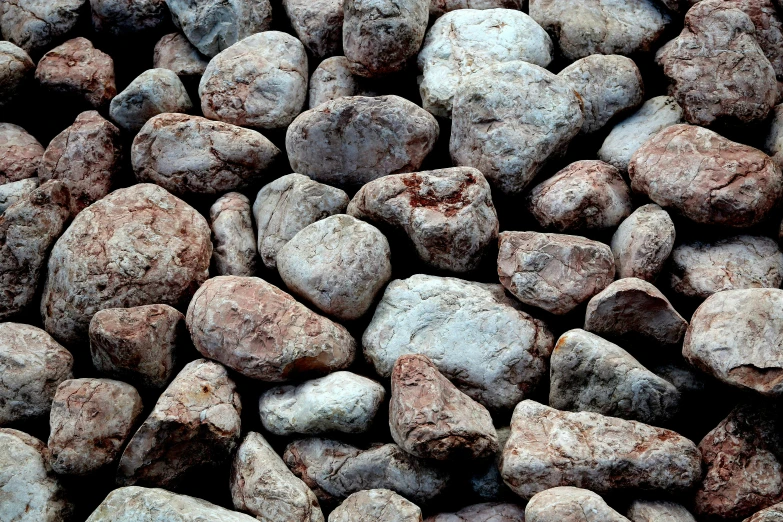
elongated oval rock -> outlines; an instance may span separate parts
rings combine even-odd
[[[672,492],[686,490],[696,485],[701,478],[701,456],[695,444],[672,431],[640,423],[587,412],[562,412],[526,399],[515,408],[511,423],[512,433],[503,451],[500,469],[504,480],[514,492],[528,500],[540,491],[559,486],[576,486],[600,493],[613,490],[632,489]]]
[[[344,327],[316,314],[297,302],[289,295],[259,278],[228,276],[220,276],[208,280],[198,291],[188,307],[187,322],[195,347],[203,355],[214,359],[250,378],[273,382],[283,382],[295,376],[312,373],[321,374],[345,368],[353,361],[356,349],[355,341]]]
[[[494,503],[482,503],[466,507],[454,513],[442,513],[425,519],[425,522],[524,522],[525,510],[513,503]]]
[[[29,178],[4,184],[0,184],[0,214],[1,214],[12,205],[39,187],[40,181],[36,176],[35,178]]]
[[[613,509],[597,494],[589,490],[566,486],[562,486],[541,491],[532,497],[525,508],[525,522],[591,522],[595,521],[610,522],[627,522],[629,520]]]
[[[111,100],[109,112],[111,119],[120,127],[127,132],[133,134],[138,133],[149,119],[159,114],[166,113],[184,113],[192,110],[192,102],[182,82],[174,72],[168,69],[158,68],[146,70],[137,77],[121,92]]]
[[[45,148],[31,135],[18,125],[7,123],[0,123],[0,185],[36,176]]]
[[[633,522],[697,522],[692,514],[682,505],[674,502],[662,500],[635,500],[631,504],[627,512],[627,518]]]
[[[619,278],[635,277],[647,281],[654,281],[663,268],[672,251],[676,236],[676,232],[673,221],[667,212],[657,205],[653,204],[647,204],[638,208],[626,219],[619,226],[612,237],[611,246]]]
[[[217,275],[253,276],[256,272],[258,258],[256,246],[256,238],[252,219],[251,208],[249,199],[240,193],[233,192],[220,197],[210,208],[210,218],[214,241],[213,262]]]
[[[373,489],[356,492],[351,495],[329,515],[329,522],[422,522],[422,517],[421,509],[417,506],[403,497],[388,489]]]
[[[0,41],[0,109],[8,106],[21,92],[28,84],[33,75],[35,69],[35,65],[31,58],[24,50],[10,42],[6,41]]]

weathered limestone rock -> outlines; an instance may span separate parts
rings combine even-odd
[[[133,436],[124,451],[119,464],[117,479],[118,485],[146,484],[163,487],[174,488],[188,472],[223,463],[228,460],[239,443],[241,403],[234,383],[223,366],[200,358],[186,365],[159,398],[151,414]]]
[[[627,522],[629,520],[613,509],[597,494],[586,489],[567,486],[548,489],[540,492],[533,496],[528,503],[525,510],[525,521],[530,522]]]
[[[251,276],[256,274],[258,257],[256,246],[256,238],[252,219],[250,202],[248,198],[240,193],[232,192],[220,197],[210,208],[210,218],[214,241],[213,262],[217,275]]]
[[[35,64],[24,50],[10,42],[4,41],[0,41],[0,108],[7,106],[16,98],[27,85],[34,74]],[[2,12],[2,7],[0,7],[0,17]]]
[[[676,236],[674,224],[668,213],[656,204],[647,204],[638,208],[626,219],[619,226],[612,237],[611,246],[619,278],[634,277],[648,281],[654,281],[663,268],[672,251]]]
[[[783,503],[779,503],[771,506],[770,507],[757,512],[753,515],[745,520],[744,522],[778,522],[783,516]]]
[[[112,99],[109,112],[112,119],[121,128],[131,134],[138,133],[149,119],[159,114],[166,113],[184,113],[192,110],[192,103],[183,84],[177,75],[169,69],[158,68],[145,71],[132,81],[125,89]]]
[[[634,500],[627,511],[627,518],[633,522],[697,522],[692,514],[682,505],[674,502],[668,501]]]
[[[586,488],[599,493],[625,489],[635,489],[674,492],[688,489],[698,484],[701,477],[701,456],[694,443],[672,431],[640,423],[587,412],[572,413],[559,411],[526,399],[517,405],[511,423],[512,433],[503,451],[501,473],[507,485],[523,498],[529,499],[537,493],[550,488],[566,485]]]
[[[0,185],[36,176],[39,165],[44,152],[43,146],[31,135],[21,127],[10,123],[0,123]]]
[[[342,53],[343,4],[342,0],[283,0],[283,7],[297,36],[310,51],[317,60]]]
[[[220,276],[208,280],[198,291],[189,304],[187,322],[195,347],[203,355],[214,359],[248,377],[269,382],[282,382],[292,378],[314,373],[321,374],[343,369],[352,364],[357,344],[344,327],[316,314],[294,300],[291,296],[259,278],[228,276]]]
[[[40,183],[38,178],[34,177],[4,184],[0,184],[0,214],[2,214],[6,209],[38,188]]]
[[[570,83],[542,68],[526,62],[515,61],[498,63],[482,69],[481,74],[475,74],[463,79],[456,91],[453,104],[453,121],[449,147],[453,165],[475,167],[485,175],[492,186],[504,193],[514,195],[520,193],[550,158],[564,152],[572,138],[578,134],[584,120],[580,100]]]
[[[448,12],[461,9],[486,9],[501,8],[522,10],[524,5],[524,0],[430,0],[430,18],[438,17]]]
[[[385,397],[385,390],[382,385],[368,378],[345,371],[338,371],[323,377],[307,381],[301,384],[275,387],[263,393],[259,400],[260,419],[265,429],[273,434],[283,436],[296,434],[315,435],[334,431],[348,433],[363,433],[369,429]]]
[[[50,433],[48,443],[51,465],[56,473],[82,475],[97,471],[116,462],[123,446],[130,436],[143,407],[141,398],[135,388],[123,382],[106,379],[87,378],[66,380],[59,385],[52,404],[50,419]]]
[[[334,56],[321,62],[310,77],[308,96],[308,108],[312,109],[323,103],[343,97],[362,95],[372,96],[366,93],[360,78],[353,75],[348,66],[348,60],[343,56]]]
[[[514,308],[513,303],[505,297],[499,285],[484,285],[454,278],[444,278],[420,274],[404,280],[396,280],[389,284],[362,339],[365,357],[371,362],[380,376],[390,377],[395,362],[401,355],[415,353],[426,355],[447,378],[453,379],[460,390],[489,409],[511,408],[535,388],[547,370],[546,362],[553,347],[553,338],[543,323]]]
[[[153,68],[162,68],[171,70],[181,78],[199,77],[203,74],[208,64],[209,59],[203,55],[189,42],[185,36],[180,33],[172,33],[164,36],[157,42],[154,49],[153,62]]]
[[[466,507],[454,513],[442,513],[425,519],[425,522],[524,522],[525,510],[517,505],[509,503],[483,503]]]
[[[755,38],[767,58],[770,62],[779,80],[783,80],[783,25],[774,4],[773,0],[729,0],[728,4],[741,10],[750,17],[755,29]]]
[[[168,11],[165,0],[90,0],[93,27],[97,33],[105,33],[115,37],[119,37],[153,32],[162,27],[168,21]]]
[[[9,41],[32,55],[38,55],[46,50],[73,30],[77,25],[88,0],[10,0],[0,4],[0,30],[4,39]]]
[[[329,522],[422,522],[422,514],[420,508],[403,497],[387,489],[371,489],[353,493],[329,515]]]

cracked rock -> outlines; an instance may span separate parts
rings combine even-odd
[[[50,419],[50,433],[48,443],[51,466],[57,474],[85,475],[99,470],[116,462],[123,446],[130,436],[143,407],[141,398],[135,388],[123,382],[105,379],[86,378],[66,380],[59,385],[52,404]]]
[[[744,522],[776,522],[783,518],[783,503],[779,503],[757,512],[753,515],[745,520]]]
[[[210,208],[210,218],[214,241],[213,262],[217,275],[253,276],[256,272],[257,262],[256,238],[252,219],[250,202],[248,198],[239,193],[233,192],[220,197]]]
[[[412,242],[421,260],[434,268],[456,272],[468,272],[478,267],[490,244],[496,241],[499,225],[489,185],[484,177],[478,170],[467,167],[455,167],[440,170],[385,176],[363,186],[351,201],[347,213],[357,218],[377,224],[403,230]]]
[[[230,276],[218,276],[204,283],[190,302],[187,315],[187,324],[195,347],[202,355],[214,359],[248,377],[269,382],[283,382],[291,378],[300,378],[309,374],[322,374],[346,368],[354,361],[356,342],[344,327],[313,312],[276,287],[258,278]]]
[[[138,133],[149,119],[163,113],[184,113],[190,111],[193,106],[185,88],[178,76],[172,71],[168,69],[157,68],[147,70],[134,79],[125,89],[112,99],[110,106],[110,116],[119,127],[131,134]]]
[[[59,40],[61,40],[75,28],[84,12],[88,0],[9,0],[0,4],[0,30],[4,39],[18,46],[33,55],[38,55],[48,49]]]
[[[613,509],[597,494],[588,490],[575,487],[565,486],[556,487],[542,491],[533,496],[528,503],[525,510],[525,521],[530,522],[591,522],[595,521],[610,522],[627,522],[629,520]]]
[[[154,49],[153,64],[153,68],[162,68],[171,70],[181,78],[200,77],[204,72],[208,64],[209,59],[203,55],[189,42],[185,36],[180,33],[172,33],[164,36],[157,42]]]
[[[13,124],[0,122],[0,186],[4,184],[30,178],[36,176],[44,150],[43,146],[31,135],[22,128]]]
[[[36,66],[29,56],[24,50],[10,42],[4,41],[0,41],[0,108],[3,108],[11,103],[22,91],[28,84],[33,75]],[[3,8],[0,5],[0,14]]]
[[[425,519],[425,522],[520,522],[524,521],[525,510],[517,505],[509,503],[482,503],[466,507],[454,513],[442,513]]]
[[[633,522],[697,522],[692,514],[682,505],[671,501],[655,500],[636,500],[631,503],[626,516]]]
[[[422,514],[420,508],[403,497],[388,489],[371,489],[353,493],[329,515],[329,522],[422,522]]]
[[[340,98],[361,95],[374,96],[364,88],[362,79],[353,75],[348,66],[348,60],[343,56],[335,56],[323,60],[315,70],[310,78],[308,96],[308,108],[312,109],[323,103]]]
[[[668,213],[656,204],[648,204],[637,208],[632,214],[619,225],[611,240],[611,247],[619,278],[635,277],[647,281],[653,282],[662,270],[673,249],[676,233],[674,224]]]
[[[306,46],[317,60],[340,54],[342,50],[343,4],[343,0],[283,0],[283,7],[299,40]]]
[[[39,187],[40,183],[38,178],[34,177],[4,184],[0,184],[0,215],[10,206],[26,196]]]
[[[90,0],[93,27],[97,33],[106,33],[115,37],[154,32],[166,24],[168,19],[168,11],[165,0]]]

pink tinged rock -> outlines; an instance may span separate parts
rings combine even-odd
[[[297,36],[317,60],[340,54],[342,50],[343,0],[283,0],[283,7]]]
[[[114,37],[120,37],[156,31],[166,24],[168,19],[168,11],[165,0],[90,0],[92,16],[92,25],[96,32],[110,35]]]
[[[26,196],[39,187],[39,179],[36,177],[7,183],[0,185],[0,215],[10,206]]]
[[[291,296],[259,278],[228,276],[220,276],[208,280],[198,291],[190,303],[187,315],[187,325],[196,348],[202,355],[216,360],[248,377],[269,382],[282,382],[307,375],[328,373],[348,367],[353,361],[356,350],[356,342],[344,327],[318,315],[294,300]]]
[[[83,475],[98,471],[116,462],[120,455],[121,448],[128,439],[143,407],[141,398],[135,388],[123,382],[105,379],[88,378],[67,380],[59,385],[53,401],[50,417],[50,433],[48,443],[52,468],[59,474]]]
[[[185,113],[191,110],[193,106],[186,89],[177,75],[169,69],[156,68],[145,71],[133,80],[125,89],[112,99],[109,111],[111,119],[120,127],[127,132],[133,134],[138,133],[149,119],[159,114],[166,113]]]
[[[0,3],[0,29],[4,39],[9,41],[33,55],[39,55],[73,31],[86,11],[87,0],[17,0]]]
[[[372,96],[365,92],[360,78],[353,75],[348,66],[348,60],[343,56],[335,56],[326,59],[321,62],[312,74],[310,78],[308,96],[308,108],[312,109],[323,103],[343,97],[362,95]]]
[[[783,518],[783,503],[779,503],[757,512],[743,522],[776,522]]]
[[[524,522],[525,518],[525,510],[516,504],[506,503],[482,503],[466,507],[454,513],[442,513],[427,518],[424,522]]]
[[[400,495],[388,489],[371,489],[353,493],[329,515],[328,522],[422,522],[422,514],[420,508]]]
[[[220,197],[210,208],[210,218],[214,244],[213,255],[213,262],[217,275],[253,276],[256,272],[258,263],[258,256],[256,248],[256,238],[253,224],[249,199],[240,193],[233,192]]]
[[[697,522],[692,514],[682,505],[674,502],[662,500],[636,500],[631,503],[626,515],[633,522]]]
[[[667,212],[654,204],[647,204],[638,208],[626,219],[619,226],[612,237],[611,247],[617,269],[618,278],[634,277],[653,283],[663,268],[672,251],[676,235],[674,224]]]
[[[172,33],[164,36],[157,42],[154,49],[153,62],[153,68],[163,68],[171,70],[181,78],[198,77],[203,74],[208,64],[209,59],[203,55],[189,42],[185,36],[180,33]]]
[[[202,359],[187,364],[159,398],[151,413],[131,439],[121,457],[117,474],[117,483],[122,486],[139,484],[173,488],[186,476],[194,471],[223,464],[229,459],[239,443],[241,423],[241,402],[235,383],[229,378],[227,370],[219,364]]]
[[[525,522],[627,522],[629,520],[613,509],[597,494],[588,490],[575,487],[565,486],[556,487],[542,491],[532,497],[525,508]]]
[[[36,176],[39,165],[44,152],[44,147],[31,135],[21,127],[10,123],[0,123],[0,185]]]
[[[755,38],[774,70],[779,81],[783,79],[783,24],[772,0],[728,0],[728,4],[741,10],[750,17],[755,29]]]
[[[28,84],[33,76],[35,68],[35,64],[30,57],[24,50],[10,42],[4,41],[0,41],[0,108],[10,105]],[[2,7],[0,7],[0,13],[2,13]]]

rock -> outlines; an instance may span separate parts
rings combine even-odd
[[[672,431],[654,427],[634,421],[619,419],[588,412],[562,412],[526,399],[517,405],[511,423],[512,433],[502,453],[501,473],[507,485],[526,500],[547,489],[563,485],[588,488],[598,493],[629,489],[674,492],[686,490],[698,484],[701,478],[701,457],[695,444]]]
[[[122,454],[117,474],[117,482],[120,486],[143,484],[173,488],[190,472],[222,464],[230,458],[240,441],[240,425],[241,403],[234,383],[222,365],[202,359],[187,364],[158,399],[150,415],[133,436]]]
[[[0,214],[2,214],[6,209],[38,188],[40,183],[38,178],[34,177],[0,185]]]
[[[364,433],[369,429],[385,397],[384,387],[371,379],[345,371],[338,371],[323,377],[307,381],[301,384],[274,387],[261,394],[259,405],[261,421],[267,431],[276,435],[284,436],[296,434],[314,435],[336,431],[346,433]]]
[[[195,347],[203,355],[214,359],[248,377],[269,382],[283,382],[291,378],[299,378],[311,374],[322,374],[346,368],[353,362],[356,349],[355,341],[344,327],[316,314],[294,300],[291,296],[259,278],[220,276],[208,280],[198,291],[191,301],[187,312],[187,324]]]
[[[160,304],[142,306],[99,310],[92,318],[89,327],[90,350],[94,367],[100,372],[110,377],[123,380],[142,388],[159,390],[165,387],[171,379],[175,364],[177,353],[187,342],[187,335],[184,316],[171,306]]]
[[[748,124],[764,120],[774,106],[778,90],[775,71],[755,38],[756,30],[750,17],[731,3],[723,0],[703,0],[689,10],[685,18],[685,27],[679,36],[662,47],[656,54],[656,60],[672,83],[670,93],[683,108],[685,118],[690,124],[706,126],[718,122]]]
[[[439,127],[434,117],[413,103],[396,96],[365,97],[357,96],[331,100],[299,115],[288,128],[286,134],[286,148],[293,170],[320,182],[337,185],[359,186],[385,175],[418,171],[425,157],[433,148],[438,137]]]
[[[763,220],[783,196],[783,176],[772,160],[759,150],[729,140],[705,128],[682,124],[668,127],[649,140],[633,155],[629,168],[632,190],[646,195],[654,202],[664,207],[672,207],[685,216],[698,223],[730,226],[736,228],[749,227]],[[700,5],[713,0],[704,0]]]
[[[392,281],[388,286],[362,339],[365,356],[381,377],[390,377],[396,360],[404,354],[419,354],[427,356],[444,376],[454,381],[459,390],[491,410],[510,409],[534,390],[547,371],[547,361],[553,345],[553,338],[543,323],[516,309],[512,300],[506,298],[500,285],[488,285],[457,279],[418,274],[404,280]]]
[[[109,112],[112,119],[120,127],[129,133],[134,134],[140,131],[144,125],[150,118],[163,113],[184,113],[192,110],[192,103],[183,84],[177,75],[169,69],[158,68],[145,71],[132,81],[125,89],[112,99]]]
[[[349,97],[359,95],[371,95],[366,93],[362,85],[362,80],[351,73],[348,64],[348,60],[343,56],[336,56],[326,59],[320,63],[311,76],[309,84],[308,107],[312,109],[323,103],[343,97]]]
[[[674,224],[668,213],[656,204],[647,204],[638,208],[626,219],[619,226],[612,237],[611,246],[619,278],[636,277],[650,282],[654,281],[662,270],[673,249],[676,233]]]
[[[424,355],[402,355],[395,363],[391,378],[390,425],[392,438],[402,449],[417,457],[440,460],[486,458],[498,452],[498,438],[489,412],[482,406],[460,391],[438,371],[434,364]]]
[[[777,106],[773,109],[768,132],[764,145],[764,149],[772,158],[779,169],[783,167],[783,104]]]
[[[291,472],[281,458],[260,433],[250,432],[239,447],[234,457],[231,473],[231,494],[235,508],[253,514],[261,521],[323,522],[324,518],[315,495],[304,483]]]
[[[582,160],[571,164],[550,178],[535,186],[527,196],[527,205],[531,213],[541,226],[548,229],[553,228],[561,232],[613,228],[629,215],[633,209],[630,189],[618,169],[606,163],[595,160]]]
[[[13,317],[26,310],[35,303],[42,279],[41,275],[44,270],[50,249],[62,232],[69,217],[69,195],[67,187],[61,181],[50,181],[21,198],[7,209],[0,217],[0,301],[0,321]]]
[[[283,0],[283,7],[299,40],[307,47],[316,59],[321,59],[340,54],[342,49],[343,4],[342,0]]]
[[[418,68],[424,74],[419,86],[424,108],[437,116],[450,117],[455,93],[462,79],[483,69],[488,65],[512,61],[524,61],[546,68],[553,59],[553,44],[548,34],[531,18],[520,10],[500,9],[459,9],[450,12],[439,18],[427,33],[423,46],[418,56]]]
[[[257,262],[256,238],[253,224],[249,199],[240,193],[232,192],[221,197],[210,207],[210,218],[214,241],[213,260],[217,275],[253,276],[256,272]]]
[[[565,0],[530,0],[529,12],[531,17],[552,35],[557,42],[560,51],[568,61],[572,61],[595,54],[612,54],[629,55],[650,50],[661,35],[670,21],[670,17],[652,0],[635,0],[619,3],[609,0],[583,0],[576,2]]]
[[[3,376],[0,386],[0,426],[44,418],[48,416],[58,385],[65,380],[72,378],[73,356],[43,330],[29,325],[5,322],[0,324],[0,372]]]
[[[629,507],[627,514],[628,519],[634,522],[697,522],[692,514],[682,505],[674,502],[660,500],[656,501],[650,500],[634,500]]]
[[[208,64],[209,59],[200,53],[188,40],[185,36],[180,33],[172,33],[164,36],[157,42],[154,49],[153,64],[153,68],[162,68],[171,70],[181,78],[200,77],[204,72]]]
[[[85,102],[95,109],[104,108],[117,94],[115,79],[114,64],[111,56],[93,47],[92,41],[79,37],[67,41],[61,45],[47,52],[40,60],[35,72],[35,78],[45,90],[77,99]]]
[[[119,488],[112,491],[90,516],[86,522],[156,522],[162,519],[180,522],[200,522],[204,520],[218,520],[222,522],[256,522],[254,518],[248,515],[228,510],[197,498],[172,493],[163,489],[136,487],[132,486]]]
[[[728,4],[741,10],[750,17],[755,29],[755,37],[764,54],[770,62],[779,80],[783,79],[783,25],[772,0],[729,0]]]
[[[301,42],[291,35],[276,31],[267,31],[246,37],[220,53],[210,61],[201,79],[198,90],[204,117],[238,125],[266,129],[284,128],[290,124],[302,110],[307,97],[308,61],[305,49]]]
[[[48,450],[43,442],[23,432],[11,429],[0,428],[0,520],[15,522],[60,522],[69,519],[73,512],[73,507],[68,500],[64,489],[53,472],[48,462]]]
[[[665,363],[650,367],[652,372],[672,383],[682,394],[691,394],[700,393],[704,391],[707,385],[707,377],[702,373],[687,364],[683,359],[672,363]]]
[[[34,73],[35,65],[28,54],[24,50],[10,42],[4,41],[0,41],[0,108],[3,108],[11,103],[27,86]],[[0,7],[0,14],[2,11],[2,7]]]
[[[574,329],[563,334],[558,341],[551,357],[549,405],[560,410],[596,412],[604,415],[659,425],[668,421],[677,413],[681,394],[673,384],[649,371],[627,352],[618,346],[584,330]]]
[[[701,518],[741,519],[783,500],[783,438],[781,434],[781,415],[778,408],[741,403],[718,426],[706,435],[699,444],[704,470],[704,479],[695,491],[694,501],[695,513]]]
[[[368,312],[378,293],[391,278],[390,247],[386,238],[376,227],[347,215],[340,214],[325,218],[305,227],[281,248],[277,256],[277,267],[281,277],[291,291],[323,312],[340,320],[356,320]]]
[[[156,183],[175,195],[207,194],[211,195],[246,188],[270,175],[271,168],[280,155],[279,149],[260,133],[230,124],[190,115],[165,113],[153,117],[147,121],[133,140],[131,155],[134,172],[138,181]]]
[[[562,487],[556,487],[539,492],[530,499],[525,510],[525,521],[530,522],[591,522],[595,521],[610,522],[627,522],[629,520],[613,509],[597,494],[591,491],[574,487],[566,486]]]
[[[122,168],[123,153],[120,130],[94,110],[80,113],[74,123],[52,139],[43,156],[37,173],[42,182],[51,179],[61,180],[69,190],[71,215],[74,216],[87,207],[110,193]]]
[[[775,397],[783,395],[783,357],[778,332],[783,321],[778,311],[783,304],[783,289],[756,289],[725,290],[710,296],[694,313],[683,344],[683,355],[693,366],[725,383],[741,388],[753,390],[762,394]]]
[[[524,522],[525,510],[517,505],[508,503],[483,503],[466,507],[454,513],[442,513],[425,519],[425,522]]]
[[[87,3],[87,0],[14,0],[0,3],[0,30],[4,38],[32,55],[39,55],[68,34],[76,27]]]
[[[665,296],[653,285],[641,279],[629,277],[614,282],[590,300],[587,307],[584,326],[585,330],[610,338],[642,338],[660,345],[680,345],[689,324],[674,308]]]
[[[277,255],[281,248],[301,230],[312,223],[332,215],[344,213],[349,201],[347,194],[339,189],[313,181],[309,178],[300,174],[288,174],[264,186],[259,192],[253,206],[253,212],[258,229],[258,251],[266,267],[275,270]]]
[[[57,474],[85,475],[99,470],[116,462],[123,446],[130,436],[143,407],[141,398],[135,388],[123,382],[106,379],[87,378],[66,380],[59,385],[52,404],[48,445],[51,465]]]
[[[627,170],[632,156],[645,142],[662,130],[672,125],[683,123],[683,110],[672,96],[658,96],[648,100],[634,113],[615,125],[607,136],[597,154],[599,159],[610,164],[623,171]]]
[[[422,516],[420,508],[403,497],[387,489],[371,489],[353,493],[329,515],[329,522],[422,522]]]
[[[377,445],[363,451],[347,444],[330,439],[308,438],[294,441],[286,447],[283,458],[290,469],[310,487],[323,505],[334,505],[355,492],[371,489],[389,489],[409,499],[419,505],[424,505],[445,491],[451,478],[447,471],[427,461],[413,457],[394,444]]]
[[[344,5],[343,38],[343,50],[352,72],[357,75],[370,78],[383,76],[403,70],[409,60],[418,53],[424,38],[428,22],[430,0],[384,0],[368,3],[361,0],[345,0]]]
[[[41,312],[46,330],[63,343],[72,344],[85,341],[91,318],[97,311],[108,308],[127,308],[149,304],[165,304],[183,308],[200,284],[206,280],[212,251],[209,227],[205,219],[191,207],[156,185],[140,184],[117,190],[79,213],[54,247],[49,259],[49,271],[41,302]]]
[[[767,237],[742,235],[709,242],[697,241],[679,245],[673,251],[670,272],[670,283],[673,290],[679,294],[690,298],[705,299],[715,293],[726,290],[756,288],[779,288],[783,282],[783,256],[776,241]]]
[[[486,502],[497,501],[513,497],[513,495],[503,481],[498,468],[502,451],[510,435],[510,428],[506,426],[497,429],[499,450],[493,459],[480,463],[475,464],[469,478],[469,489],[478,498]],[[493,514],[495,510],[488,507],[496,504],[490,502],[486,510],[488,514]],[[437,520],[433,522],[462,522],[458,520],[447,519],[441,521]],[[476,513],[484,513],[485,510],[477,506]],[[474,512],[466,508],[466,515]],[[507,510],[498,508],[502,513]],[[506,504],[498,504],[502,507]],[[493,522],[490,517],[489,522]]]
[[[175,24],[202,54],[212,57],[245,38],[256,33],[267,31],[271,25],[272,9],[269,0],[203,0],[196,2],[189,0],[165,0]]]
[[[44,152],[43,146],[31,135],[21,127],[10,123],[0,123],[0,185],[36,176],[39,165]]]
[[[744,522],[775,522],[780,520],[783,515],[783,505],[779,503],[757,512],[753,515],[745,520]]]
[[[106,33],[114,37],[118,37],[148,33],[156,31],[166,24],[168,19],[168,11],[165,0],[90,0],[93,27],[97,33]]]
[[[475,74],[463,79],[455,93],[453,105],[453,119],[449,149],[454,166],[473,166],[485,175],[493,187],[505,194],[518,195],[550,159],[564,152],[572,138],[578,134],[583,122],[581,103],[570,83],[538,66],[524,62],[501,62],[482,69],[481,74]]]

